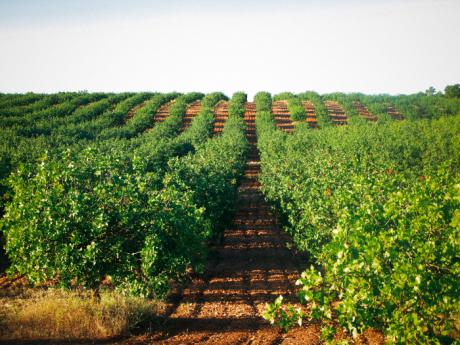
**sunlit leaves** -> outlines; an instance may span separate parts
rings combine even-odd
[[[276,129],[269,113],[259,113],[257,125],[262,161],[261,183],[264,194],[278,209],[289,233],[298,248],[308,252],[318,265],[305,271],[298,281],[301,301],[309,307],[305,318],[323,320],[323,337],[332,339],[337,329],[336,321],[353,337],[372,327],[384,331],[390,343],[439,343],[439,337],[451,334],[453,318],[460,314],[460,265],[457,258],[460,248],[459,211],[460,203],[458,199],[460,118],[441,119],[431,122],[382,123],[377,126],[358,124],[344,128],[323,129],[319,131],[301,130],[288,137]],[[289,324],[289,316],[272,311],[288,307],[275,302],[266,309],[280,326]]]

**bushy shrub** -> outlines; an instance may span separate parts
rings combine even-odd
[[[60,285],[69,287],[75,284],[95,288],[105,277],[110,276],[115,285],[142,295],[161,294],[167,290],[167,281],[185,270],[188,265],[195,266],[200,263],[204,246],[202,239],[209,230],[209,225],[202,217],[203,210],[198,209],[190,202],[187,193],[178,194],[171,190],[158,191],[150,188],[153,173],[146,173],[141,159],[127,160],[115,150],[101,155],[89,148],[76,155],[69,152],[58,162],[43,161],[36,174],[31,176],[24,166],[11,179],[15,198],[7,208],[1,224],[6,236],[6,250],[11,262],[10,271],[26,275],[34,283],[58,277]]]

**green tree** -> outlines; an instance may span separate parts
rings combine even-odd
[[[432,86],[431,86],[425,91],[426,95],[431,96],[435,94],[436,93],[436,89]]]
[[[449,98],[460,98],[460,84],[456,84],[454,85],[450,85],[446,86],[445,91],[445,96]]]

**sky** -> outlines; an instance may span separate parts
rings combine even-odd
[[[0,92],[115,91],[181,91],[222,91],[228,95],[241,90],[251,95],[262,90],[274,93],[285,91],[300,92],[311,90],[323,93],[334,91],[396,94],[423,91],[432,86],[441,91],[446,85],[460,82],[460,0],[283,0],[188,1],[106,0],[18,0],[10,1],[0,0]]]

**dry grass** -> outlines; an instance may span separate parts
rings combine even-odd
[[[156,313],[156,306],[154,302],[143,299],[123,296],[115,292],[102,292],[99,298],[94,298],[90,293],[72,292],[54,289],[37,291],[29,289],[17,295],[9,296],[2,296],[0,304],[0,340],[25,339],[99,339],[130,334],[136,327],[154,317]]]

